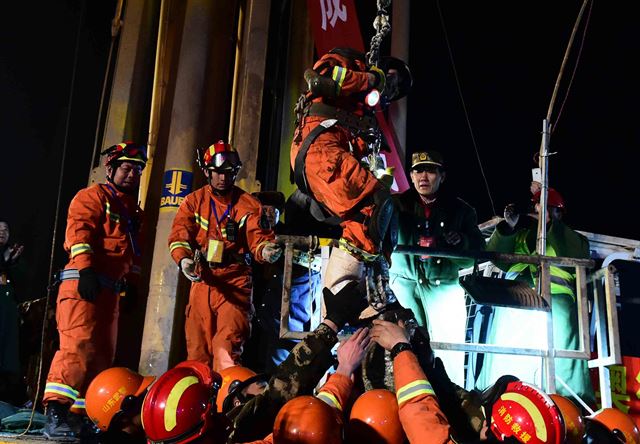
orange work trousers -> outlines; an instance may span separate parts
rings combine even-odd
[[[84,393],[88,385],[97,374],[111,366],[115,356],[119,310],[119,296],[111,290],[102,288],[94,302],[89,302],[81,298],[77,290],[78,280],[65,280],[60,285],[57,299],[56,318],[60,344],[59,349],[55,354],[51,364],[45,389],[43,404],[53,400],[65,404],[72,404],[76,407],[83,408]]]
[[[348,141],[340,130],[332,128],[320,134],[308,150],[305,163],[305,169],[308,186],[314,198],[344,220],[341,224],[343,231],[342,237],[352,245],[371,254],[379,254],[378,247],[371,239],[368,233],[367,227],[359,213],[370,216],[374,205],[359,207],[357,211],[353,210],[366,198],[372,195],[378,188],[382,186],[369,170],[361,165],[359,161],[348,151]]]
[[[239,365],[244,343],[250,337],[252,312],[250,278],[243,276],[214,286],[203,282],[192,283],[190,292],[189,303],[186,309],[185,331],[188,356],[188,360],[197,360],[211,367],[217,372],[235,365]]]

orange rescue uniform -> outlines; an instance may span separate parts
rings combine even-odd
[[[370,254],[378,254],[377,247],[371,239],[359,213],[367,217],[372,215],[373,205],[361,205],[364,199],[370,196],[379,188],[383,187],[368,169],[360,164],[360,160],[368,154],[367,146],[364,140],[353,135],[352,131],[339,123],[320,134],[310,146],[306,156],[305,165],[306,180],[312,197],[333,213],[342,218],[343,238],[350,244]],[[356,99],[352,95],[369,91],[369,73],[365,71],[364,65],[357,67],[347,58],[338,54],[326,54],[316,62],[313,69],[321,75],[333,78],[337,85],[337,97],[331,101],[330,105],[356,115],[362,115],[362,99]],[[305,115],[296,131],[291,148],[291,166],[295,169],[295,159],[305,138],[322,122],[329,117]],[[313,103],[328,103],[328,99],[318,97],[313,99]],[[353,150],[353,155],[350,151],[350,144]]]
[[[441,410],[434,392],[419,364],[415,355],[410,351],[402,351],[395,358],[393,364],[396,394],[398,402],[400,420],[407,437],[411,443],[449,444],[456,444],[450,437],[450,428],[447,418]]]
[[[142,244],[137,238],[139,231],[138,223],[131,225],[135,232],[129,233],[129,222],[134,220],[141,221],[142,211],[137,205],[136,197],[117,191],[112,185],[96,184],[78,192],[69,205],[64,247],[71,257],[64,271],[70,273],[90,267],[100,276],[101,289],[94,302],[85,301],[77,291],[78,279],[64,279],[60,285],[57,298],[56,318],[60,341],[60,346],[51,363],[44,394],[43,404],[53,400],[65,404],[73,404],[74,409],[84,409],[83,393],[94,376],[112,365],[115,354],[119,308],[119,292],[116,286],[125,277],[135,280],[140,271],[139,258],[133,251],[133,243]]]
[[[189,194],[178,209],[168,240],[172,258],[179,265],[182,258],[192,258],[198,249],[205,257],[198,268],[203,281],[191,283],[189,303],[186,309],[186,321],[185,325],[188,359],[203,362],[217,372],[240,363],[243,344],[250,334],[250,321],[253,313],[252,300],[252,282],[250,256],[263,263],[261,252],[264,245],[275,240],[273,231],[260,228],[261,205],[257,199],[235,186],[226,196],[214,195],[208,185]],[[222,261],[218,263],[206,262],[207,250],[212,241],[220,241],[223,245]],[[226,228],[229,218],[234,221],[238,229],[234,240],[230,240]]]

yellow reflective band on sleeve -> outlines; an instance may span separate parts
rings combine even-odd
[[[347,73],[347,69],[337,66],[333,68],[332,74],[332,78],[336,83],[336,94],[338,95],[340,92]]]
[[[412,399],[418,396],[423,394],[435,396],[435,393],[430,383],[426,380],[416,380],[406,385],[399,389],[396,393],[398,404],[399,405]]]
[[[71,409],[85,409],[85,399],[83,398],[77,398],[73,404],[72,403]]]
[[[188,242],[176,241],[177,242],[172,242],[170,245],[170,252],[173,252],[175,249],[180,248],[184,248],[192,252],[192,248],[190,246]]]
[[[54,393],[71,399],[75,402],[79,396],[79,392],[71,387],[67,385],[59,383],[51,382],[47,382],[45,388],[44,393]]]
[[[107,201],[105,206],[106,206],[105,210],[108,217],[110,219],[114,222],[119,223],[120,221],[120,215],[116,213],[111,211],[111,207],[109,202]]]
[[[72,246],[70,252],[71,250],[71,258],[73,258],[79,254],[86,253],[93,253],[93,251],[91,247],[88,243],[80,243]]]
[[[324,391],[320,391],[316,397],[332,407],[336,408],[340,411],[342,411],[342,407],[340,403],[336,397],[332,394],[328,392]]]
[[[246,222],[247,218],[249,217],[250,213],[242,217],[239,223],[238,228],[242,228]]]
[[[198,383],[199,381],[196,376],[188,376],[181,379],[171,390],[166,401],[164,413],[164,425],[166,431],[171,431],[177,426],[177,410],[179,401],[184,393],[190,386]]]
[[[208,231],[209,225],[209,221],[201,216],[199,213],[194,213],[195,222],[200,226],[203,230]]]

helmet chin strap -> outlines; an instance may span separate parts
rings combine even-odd
[[[119,191],[125,194],[131,195],[135,195],[137,193],[138,189],[139,188],[133,189],[129,189],[118,185],[114,182],[113,177],[115,173],[115,171],[113,171],[111,175],[112,176],[107,176],[107,181],[114,187]]]

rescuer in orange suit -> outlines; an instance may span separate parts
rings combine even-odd
[[[338,291],[349,281],[360,280],[366,269],[370,291],[368,297],[373,308],[380,309],[396,299],[388,285],[388,258],[395,244],[393,223],[394,215],[389,188],[379,179],[385,170],[374,166],[378,163],[377,148],[381,137],[374,114],[374,108],[381,98],[386,102],[400,98],[407,93],[411,83],[408,67],[398,59],[388,58],[379,67],[366,65],[364,54],[350,48],[335,48],[319,59],[312,68],[304,71],[309,90],[301,98],[296,106],[297,126],[291,148],[291,165],[298,188],[297,192],[316,218],[340,218],[343,231],[339,249],[335,248],[330,259],[327,274],[327,286],[333,291]],[[360,161],[368,156],[368,167]]]
[[[197,156],[209,184],[189,194],[179,207],[168,240],[171,255],[183,273],[192,283],[186,314],[185,332],[189,360],[196,360],[210,366],[217,372],[240,363],[243,345],[250,333],[250,321],[253,312],[252,295],[251,259],[273,264],[283,252],[275,242],[273,230],[260,228],[261,205],[257,199],[234,185],[241,164],[238,154],[229,144],[219,141]]]
[[[125,287],[124,276],[131,282],[139,272],[140,244],[139,236],[142,212],[137,203],[140,175],[147,162],[146,147],[127,142],[115,145],[104,151],[107,183],[93,185],[78,192],[69,205],[64,246],[71,259],[59,275],[60,283],[57,299],[56,317],[60,346],[52,361],[46,383],[43,402],[48,413],[44,433],[49,439],[77,437],[80,432],[81,416],[68,412],[72,405],[75,411],[84,412],[84,391],[94,376],[112,365],[115,353],[120,297]]]

